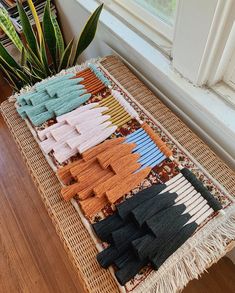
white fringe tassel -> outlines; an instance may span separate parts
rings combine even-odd
[[[160,268],[158,271],[151,272],[150,275],[133,290],[134,293],[141,293],[146,292],[150,293],[154,292],[163,293],[172,293],[181,291],[187,284],[191,280],[199,277],[203,272],[227,253],[227,246],[229,242],[235,239],[235,207],[234,204],[226,210],[226,215],[222,217],[218,216],[209,222],[183,245],[170,257],[166,261]]]

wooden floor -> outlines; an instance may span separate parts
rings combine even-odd
[[[23,292],[36,293],[38,292],[63,293],[83,292],[82,287],[79,283],[77,275],[64,250],[38,193],[30,177],[14,142],[1,116],[0,117],[0,292],[7,293]],[[230,293],[235,292],[235,267],[228,258],[223,258],[216,264],[211,267],[208,274],[204,274],[200,280],[193,280],[182,293]],[[0,101],[10,94],[9,88],[4,83],[0,76]]]

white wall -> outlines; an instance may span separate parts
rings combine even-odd
[[[59,18],[62,24],[63,28],[64,35],[67,42],[73,38],[74,36],[78,37],[80,33],[90,14],[80,6],[76,0],[71,0],[67,1],[61,0],[55,0],[56,5],[59,13]],[[84,61],[91,58],[98,57],[102,57],[113,53],[111,49],[102,41],[101,42],[99,36],[102,32],[99,27],[98,29],[95,40],[89,47],[81,56],[80,61]]]

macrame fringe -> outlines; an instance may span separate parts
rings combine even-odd
[[[151,272],[149,276],[135,288],[132,292],[136,293],[149,292],[147,293],[156,292],[162,293],[175,292],[179,292],[187,285],[190,280],[197,279],[203,272],[227,253],[226,249],[228,242],[235,239],[235,206],[226,209],[226,216],[219,216],[212,220],[208,223],[192,237],[179,249],[164,263],[158,271]]]

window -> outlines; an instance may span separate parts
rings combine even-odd
[[[222,36],[219,38],[219,42],[217,48],[217,52],[220,52],[220,56],[218,53],[217,63],[215,67],[215,70],[211,70],[208,80],[207,85],[213,89],[216,93],[223,97],[226,102],[235,109],[235,2],[234,2],[227,8],[226,18],[221,20],[221,25],[223,28]]]
[[[224,98],[231,104],[231,100],[235,102],[235,0],[161,0],[105,0],[106,7],[111,13],[124,23],[152,46],[156,47],[159,51],[172,60],[172,69],[192,83],[197,86],[204,86],[208,87]]]
[[[227,56],[229,60],[228,65],[224,67],[225,71],[222,80],[218,82],[214,85],[212,85],[212,89],[218,94],[223,97],[225,101],[235,109],[235,49],[232,54]]]
[[[165,22],[169,25],[173,26],[175,17],[176,7],[176,0],[134,0],[134,2],[135,2],[148,11]]]
[[[229,62],[227,67],[223,78],[224,82],[228,84],[229,86],[235,90],[235,50],[234,48],[233,52],[230,57]],[[235,48],[235,41],[233,38],[234,46]]]
[[[171,56],[171,50],[174,32],[174,26],[178,0],[111,0],[107,0],[109,1],[104,1],[107,9],[113,14],[119,18],[135,31],[137,32],[144,38],[154,45],[167,56]],[[103,2],[102,0],[98,1]]]
[[[172,42],[173,39],[174,25],[176,9],[176,0],[128,0],[130,1],[122,0],[112,0],[120,5],[139,20],[140,20],[147,25],[141,28],[142,32],[147,32],[146,27],[147,26],[164,37],[169,41]]]

